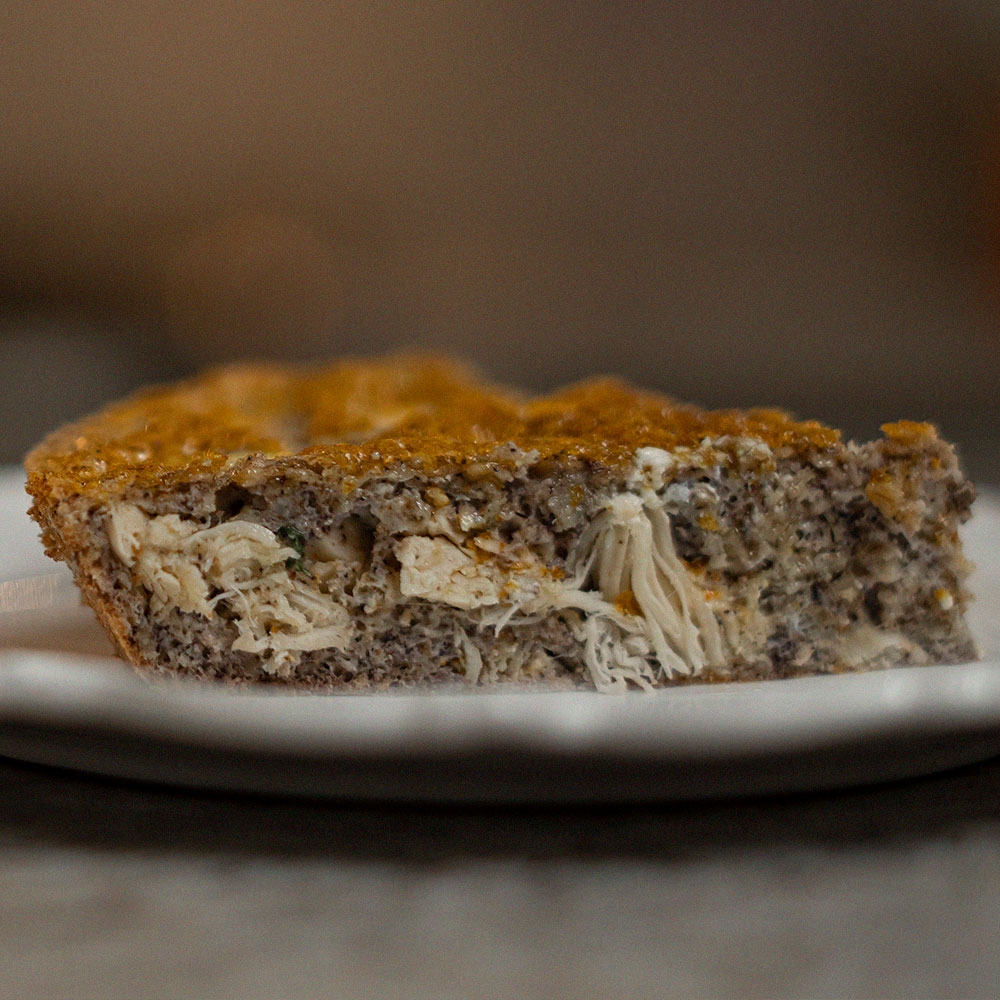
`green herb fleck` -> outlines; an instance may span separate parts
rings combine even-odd
[[[305,568],[303,559],[306,540],[306,536],[298,529],[291,525],[282,525],[275,534],[297,553],[297,558],[289,557],[286,561],[286,568],[305,572]]]

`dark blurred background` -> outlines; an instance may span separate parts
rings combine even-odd
[[[774,403],[867,437],[898,416],[935,420],[960,446],[973,475],[1000,482],[1000,7],[993,3],[516,3],[131,3],[4,3],[0,11],[0,460],[13,461],[44,430],[144,381],[169,379],[207,363],[237,357],[300,359],[418,346],[454,350],[499,379],[538,389],[603,370],[712,406]]]

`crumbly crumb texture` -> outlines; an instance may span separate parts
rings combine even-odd
[[[682,682],[755,679],[973,659],[976,650],[964,622],[967,569],[957,535],[975,496],[951,450],[928,424],[887,424],[882,439],[858,446],[816,423],[798,423],[775,411],[709,413],[603,380],[531,400],[478,383],[462,369],[436,359],[396,358],[302,371],[252,366],[219,370],[179,386],[146,392],[52,435],[28,456],[29,489],[48,553],[64,560],[125,658],[144,671],[318,689],[363,690],[451,681],[472,684],[526,682],[612,691]]]

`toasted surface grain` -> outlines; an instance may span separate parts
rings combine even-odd
[[[608,379],[591,381],[531,400],[478,381],[465,368],[447,360],[420,356],[400,356],[378,361],[342,361],[317,370],[248,365],[215,370],[178,386],[146,390],[89,418],[58,430],[28,454],[26,462],[34,491],[44,477],[49,487],[98,492],[201,476],[221,469],[235,456],[253,453],[272,458],[297,458],[316,467],[336,468],[359,479],[403,462],[427,474],[488,459],[495,461],[496,445],[510,442],[544,460],[573,458],[619,468],[630,463],[638,443],[670,451],[695,447],[710,437],[725,458],[725,438],[752,437],[795,455],[837,447],[840,433],[814,422],[797,422],[778,410],[706,411]]]

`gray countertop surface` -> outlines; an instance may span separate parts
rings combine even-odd
[[[645,997],[993,997],[1000,977],[1000,759],[944,774],[900,783],[840,792],[708,803],[558,808],[402,807],[209,794],[119,782],[0,760],[0,997]]]

